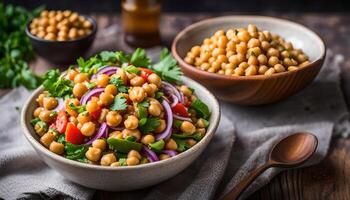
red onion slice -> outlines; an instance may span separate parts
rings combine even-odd
[[[164,81],[162,81],[164,89],[169,95],[172,94],[173,94],[178,98],[181,103],[183,103],[183,99],[184,100],[182,95],[181,94],[177,89],[176,87],[171,84]]]
[[[93,96],[97,96],[101,94],[104,90],[104,88],[97,88],[93,89],[89,91],[85,94],[84,95],[80,100],[80,104],[83,105],[85,105]]]
[[[167,119],[166,122],[166,127],[164,131],[156,135],[156,140],[164,139],[165,140],[169,139],[171,135],[171,131],[173,123],[173,113],[170,106],[168,102],[163,100],[162,103],[163,106],[165,110],[165,114]]]
[[[171,157],[173,157],[177,155],[177,152],[173,150],[162,150],[162,153],[164,153],[170,156]]]
[[[171,108],[172,107],[174,107],[179,101],[178,97],[176,95],[172,94],[170,94],[172,98]]]
[[[111,75],[116,73],[119,68],[120,67],[110,66],[106,66],[101,68],[97,71],[97,73],[92,76],[91,79],[97,79],[97,76],[101,74],[105,74],[110,76]]]
[[[178,120],[185,121],[193,122],[192,121],[192,119],[188,117],[183,117],[176,114],[173,114],[173,117]]]
[[[159,159],[156,154],[156,153],[151,150],[147,147],[143,146],[142,150],[143,154],[145,154],[150,162],[154,162],[159,161]]]
[[[102,137],[107,138],[108,131],[107,126],[108,125],[104,122],[105,123],[102,123],[99,129],[97,134],[96,134],[94,138],[93,138],[89,141],[86,143],[84,144],[87,145],[91,145],[95,140],[100,138]]]
[[[64,107],[64,102],[63,98],[56,98],[56,99],[58,102],[57,106],[52,110],[58,112],[60,112],[58,111],[64,110],[65,106]]]

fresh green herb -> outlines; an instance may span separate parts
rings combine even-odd
[[[150,104],[147,100],[145,100],[143,101],[139,103],[138,102],[138,106],[142,106],[143,107],[148,108]]]
[[[209,125],[209,124],[208,120],[204,119],[200,119],[202,120],[205,127],[206,129]]]
[[[63,97],[67,95],[71,95],[72,94],[73,82],[61,76],[59,70],[57,69],[52,69],[48,71],[47,71],[45,75],[44,76],[44,80],[43,85],[44,89],[48,91],[52,97]]]
[[[74,160],[78,160],[78,161],[84,158],[85,156],[85,154],[88,149],[88,147],[83,145],[77,145],[70,143],[66,141],[65,144],[65,150],[67,155],[66,158],[69,159]]]
[[[167,49],[163,49],[161,53],[160,60],[158,63],[150,67],[154,72],[160,76],[162,80],[173,83],[177,81],[180,81],[182,74],[182,73],[178,65],[176,60],[172,57],[170,53]]]
[[[142,119],[146,119],[148,114],[147,112],[147,108],[140,105],[137,106],[136,114],[138,118],[142,120]]]
[[[60,134],[56,129],[50,127],[49,130],[50,131],[54,134],[56,138],[59,138]]]
[[[122,69],[123,69],[127,72],[129,73],[136,74],[138,75],[140,72],[140,70],[136,67],[133,65],[129,65],[127,66],[123,66]]]
[[[57,112],[56,111],[52,111],[49,116],[52,118],[56,117],[57,116]]]
[[[149,161],[146,157],[142,157],[140,161],[140,164],[144,164],[149,163]]]
[[[150,149],[157,153],[160,153],[164,148],[165,144],[164,140],[160,139],[162,140],[157,141],[153,143],[149,144]]]
[[[125,139],[125,140],[133,142],[136,142],[137,138],[133,136],[127,136]]]
[[[182,152],[183,152],[190,148],[191,147],[187,144],[186,139],[181,139],[173,137],[173,138],[177,145],[178,146],[177,151]]]
[[[90,90],[96,87],[98,85],[96,83],[92,82],[90,83],[86,83],[87,88]]]
[[[117,152],[116,153],[118,158],[127,158],[127,153]]]
[[[62,134],[58,137],[57,142],[61,143],[65,145],[66,140],[65,139],[65,134]]]
[[[116,111],[125,110],[127,107],[126,101],[127,101],[125,97],[120,96],[116,96],[114,99],[114,100],[110,107],[110,110]]]
[[[137,142],[133,142],[131,141],[114,138],[109,138],[108,137],[107,142],[112,150],[116,150],[118,152],[127,153],[131,150],[141,151],[142,147],[142,144]]]
[[[134,65],[134,66],[141,67],[148,67],[151,63],[151,62],[150,58],[147,57],[146,52],[144,49],[139,48],[138,47],[132,55],[130,61],[130,63]]]
[[[157,118],[142,118],[139,122],[139,128],[142,133],[149,133],[153,131],[158,127],[159,127],[160,123],[160,120]]]
[[[185,139],[192,138],[197,141],[199,141],[203,138],[202,134],[198,133],[196,133],[191,135],[177,134],[172,134],[172,138]]]
[[[77,106],[73,103],[71,102],[69,105],[70,108],[75,111],[79,113],[82,113],[86,111],[86,105]]]
[[[127,162],[125,161],[128,159],[124,158],[119,158],[119,160],[118,161],[120,166],[127,166]]]
[[[0,88],[13,88],[22,85],[29,89],[33,89],[39,86],[42,82],[41,78],[33,73],[29,68],[28,61],[34,57],[34,52],[30,41],[25,32],[27,22],[38,16],[43,7],[39,7],[32,12],[30,12],[19,6],[14,6],[9,4],[5,6],[1,1],[0,3],[0,73]]]
[[[76,159],[76,161],[84,163],[89,163],[89,160],[85,157],[80,158]]]
[[[30,121],[30,122],[32,126],[36,126],[34,125],[39,122],[40,121],[42,121],[38,118],[35,118]]]
[[[163,99],[162,98],[164,95],[164,93],[160,91],[157,91],[155,94],[155,98],[159,101],[161,102]]]
[[[116,62],[117,60],[116,52],[108,51],[101,51],[103,52],[99,52],[101,53],[99,54],[102,61],[105,62]]]
[[[196,99],[196,100],[192,102],[190,108],[194,109],[197,113],[199,117],[201,117],[205,119],[208,119],[210,115],[210,112],[208,106],[199,99]]]
[[[123,93],[127,93],[128,91],[128,87],[124,85],[124,84],[120,77],[119,76],[115,76],[108,82],[111,84],[113,84],[117,87],[119,92]]]
[[[180,128],[183,122],[184,121],[178,120],[174,120],[174,125],[176,128]]]

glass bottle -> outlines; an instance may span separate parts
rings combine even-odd
[[[160,19],[161,5],[160,0],[121,0],[122,16],[122,24],[124,31],[124,39],[129,46],[138,47],[149,47],[154,46],[160,44],[161,39],[160,38],[159,27]]]

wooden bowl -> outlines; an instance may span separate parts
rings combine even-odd
[[[276,18],[259,16],[225,16],[201,21],[187,27],[178,34],[172,44],[172,54],[178,62],[185,75],[199,82],[205,86],[216,95],[219,99],[241,105],[261,105],[275,102],[285,98],[301,90],[311,83],[317,75],[321,68],[325,58],[326,50],[325,44],[317,34],[304,26],[290,21]],[[184,59],[188,51],[195,45],[200,45],[204,39],[213,35],[216,30],[234,28],[245,27],[249,24],[254,24],[260,29],[269,31],[278,34],[288,41],[292,43],[295,48],[299,48],[303,50],[305,54],[309,56],[310,64],[306,66],[293,71],[274,74],[269,76],[265,75],[247,76],[227,76],[200,70],[191,65],[186,63]]]

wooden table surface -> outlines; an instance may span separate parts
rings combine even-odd
[[[338,138],[334,138],[331,143],[328,155],[320,164],[311,167],[300,169],[294,169],[285,171],[276,176],[270,183],[252,195],[249,199],[298,199],[313,200],[320,199],[339,200],[350,199],[350,139]],[[303,24],[317,32],[324,40],[328,48],[333,50],[336,53],[340,53],[344,55],[344,62],[342,76],[342,87],[349,106],[350,104],[350,65],[350,14],[286,14],[264,13],[264,15],[276,16],[282,18],[289,19]],[[165,14],[162,19],[161,29],[163,40],[165,45],[169,46],[176,33],[188,25],[196,21],[207,18],[220,15],[238,14],[238,13],[202,14],[189,14],[176,13],[172,14]],[[107,27],[112,24],[120,24],[120,18],[117,16],[97,15],[93,15],[97,19],[100,29]],[[30,65],[37,72],[41,73],[47,69],[50,64],[44,61],[39,58]],[[95,194],[94,199],[117,199],[117,195],[113,193],[99,191]]]

